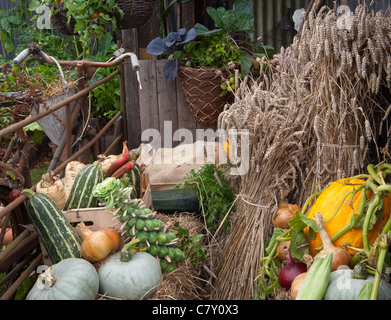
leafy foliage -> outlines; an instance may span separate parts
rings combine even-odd
[[[169,52],[173,53],[183,51],[185,44],[195,39],[196,35],[194,27],[187,31],[185,26],[178,31],[180,32],[172,32],[165,38],[158,37],[152,40],[147,47],[147,51],[151,54],[159,56],[165,53]],[[178,65],[180,57],[176,58],[178,59],[171,60],[167,62],[164,68],[163,73],[166,78],[173,81],[176,77],[178,70]]]
[[[254,26],[253,28],[254,18],[251,12],[249,2],[246,0],[236,0],[233,6],[233,10],[227,10],[222,7],[217,8],[217,9],[210,7],[206,9],[209,16],[214,20],[215,26],[222,29],[231,34],[240,31],[247,32],[251,33],[255,31]]]
[[[183,182],[174,187],[177,188],[186,188],[195,190],[197,192],[200,204],[200,209],[203,213],[206,219],[207,227],[210,231],[216,230],[218,226],[222,223],[222,227],[226,232],[230,232],[230,218],[229,211],[235,199],[236,198],[232,188],[226,179],[222,170],[224,165],[217,165],[213,163],[205,163],[196,173],[194,169],[188,173]]]
[[[205,261],[209,255],[206,249],[200,242],[204,236],[203,234],[197,234],[191,237],[190,238],[189,231],[186,227],[181,227],[178,221],[174,223],[174,230],[177,231],[177,236],[180,241],[179,248],[186,254],[186,258],[190,260],[191,267],[194,267],[197,263],[201,261]]]
[[[43,0],[43,3],[50,6],[53,14],[59,10],[63,9],[67,9],[68,24],[72,18],[76,21],[74,32],[79,35],[79,39],[83,45],[83,59],[87,55],[92,53],[91,49],[92,43],[92,39],[98,40],[103,39],[106,33],[113,32],[117,29],[116,19],[112,16],[117,15],[121,18],[123,18],[124,14],[116,0],[64,0],[60,1],[54,0]]]
[[[0,37],[2,41],[3,45],[1,53],[4,56],[15,49],[14,43],[14,39],[17,35],[18,30],[28,28],[28,24],[27,23],[29,19],[28,17],[29,13],[25,8],[27,1],[25,0],[20,0],[17,5],[13,7],[8,10],[0,10]]]
[[[114,116],[121,110],[119,76],[115,76],[112,80],[101,85],[92,91],[92,103],[93,107],[92,111],[92,115],[102,122],[106,121],[106,119],[110,119]],[[113,40],[111,33],[106,33],[104,37],[97,42],[96,54],[87,57],[89,61],[105,62],[113,58],[113,54],[117,47]],[[90,83],[92,84],[108,76],[115,71],[116,67],[111,68],[102,68],[97,71]]]
[[[226,63],[227,57],[232,61],[240,62],[241,53],[235,45],[235,44],[230,41],[230,35],[223,33],[225,34],[212,34],[207,37],[199,37],[199,40],[191,42],[185,49],[186,53],[191,54],[191,58],[188,65],[195,68],[202,66],[202,67],[213,68],[219,68]]]
[[[234,70],[239,69],[241,79],[259,68],[259,64],[254,63],[257,58],[261,58],[267,54],[265,48],[261,48],[257,45],[251,45],[248,39],[239,39],[247,36],[255,31],[253,24],[254,20],[248,0],[236,0],[232,9],[227,10],[222,7],[216,9],[209,7],[206,9],[216,28],[211,30],[199,23],[187,31],[185,27],[178,32],[172,32],[164,39],[159,37],[151,41],[147,48],[148,53],[159,56],[171,54],[172,58],[166,63],[163,73],[167,79],[172,80],[176,78],[179,64],[181,63],[194,68],[215,68],[224,70],[224,76],[226,79],[234,75]],[[223,83],[221,96],[230,91],[236,90],[233,85],[226,86],[231,90],[224,89],[225,85]],[[256,50],[261,50],[257,54]]]

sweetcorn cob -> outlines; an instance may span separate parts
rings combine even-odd
[[[296,300],[322,300],[328,285],[331,271],[332,256],[334,255],[330,251],[324,258],[316,257],[316,255],[314,261],[309,269],[297,295]]]

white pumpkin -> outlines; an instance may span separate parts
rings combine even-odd
[[[331,272],[328,286],[324,296],[322,300],[355,300],[368,280],[373,282],[374,276],[369,274],[367,279],[357,279],[353,277],[353,269],[341,269]],[[391,300],[391,284],[383,280],[381,280],[378,293],[377,300]]]
[[[138,252],[134,253],[129,261],[121,261],[121,252],[118,252],[108,257],[101,265],[98,270],[100,285],[100,293],[113,297],[130,300],[137,300],[145,298],[151,295],[156,291],[162,275],[160,264],[155,257],[146,252]]]
[[[33,287],[27,295],[26,300],[94,300],[98,294],[99,288],[99,279],[98,274],[94,266],[85,259],[77,258],[67,258],[50,267],[50,268],[43,273],[39,275],[37,280]]]

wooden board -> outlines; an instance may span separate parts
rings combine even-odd
[[[141,133],[140,124],[140,116],[138,88],[139,86],[136,72],[132,70],[132,66],[129,60],[124,65],[125,98],[125,109],[126,111],[124,116],[126,121],[128,146],[132,149],[138,147],[140,143],[140,137]],[[138,53],[137,34],[137,28],[122,30],[123,46],[126,52],[131,52]]]
[[[161,147],[168,148],[175,146],[172,142],[172,133],[178,129],[178,119],[176,91],[176,81],[172,80],[168,80],[164,77],[163,70],[165,65],[167,61],[163,60],[156,60],[156,76],[157,86],[157,96],[159,112],[159,128],[162,140]]]
[[[156,64],[155,60],[140,60],[140,77],[142,85],[142,89],[139,92],[140,116],[140,125],[142,133],[145,130],[150,128],[159,130],[159,114],[157,90],[156,73]]]
[[[128,135],[128,140],[131,145],[136,144],[131,148],[137,148],[140,143],[151,143],[153,139],[157,143],[157,147],[174,147],[183,142],[192,143],[197,140],[196,129],[211,129],[216,130],[216,125],[210,126],[206,126],[197,124],[194,119],[184,95],[179,81],[166,79],[163,74],[163,70],[167,60],[139,60],[140,66],[140,73],[141,89],[137,87],[138,85],[130,75],[126,75],[126,111]],[[191,141],[184,141],[184,131],[179,129],[185,129],[190,131],[191,135]],[[145,131],[148,129],[155,129],[156,136],[151,136],[152,131]],[[128,69],[125,69],[126,74],[132,72]],[[168,140],[164,143],[165,136]]]

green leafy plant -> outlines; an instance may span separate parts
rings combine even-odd
[[[198,262],[205,261],[209,255],[206,248],[200,243],[204,235],[202,234],[197,234],[191,237],[190,236],[188,228],[184,227],[181,227],[178,221],[173,224],[173,229],[177,232],[176,234],[180,242],[179,247],[185,254],[187,259],[189,259],[191,266],[194,267]]]
[[[119,76],[115,76],[112,80],[101,85],[91,92],[92,102],[93,107],[92,114],[99,121],[103,123],[117,114],[121,110]],[[101,40],[97,41],[96,50],[96,54],[86,57],[89,61],[105,62],[113,58],[113,54],[117,47],[113,40],[111,33],[106,33],[104,37]],[[111,68],[104,68],[98,69],[96,73],[89,83],[92,84],[102,79],[115,71],[116,67]]]
[[[251,13],[251,8],[249,2],[246,0],[239,0],[234,3],[232,10],[227,10],[221,6],[216,9],[211,7],[206,8],[208,14],[213,20],[217,28],[220,28],[231,34],[241,31],[251,33],[255,31],[253,24],[255,19]]]
[[[224,176],[224,171],[222,170],[225,164],[218,165],[213,163],[205,163],[198,171],[192,170],[185,177],[184,181],[174,187],[175,188],[187,188],[195,190],[197,192],[200,204],[200,209],[205,217],[208,230],[211,231],[216,230],[222,223],[222,229],[229,233],[230,229],[230,212],[235,209],[233,205],[236,197],[231,186]]]
[[[180,62],[181,63],[194,68],[212,68],[221,69],[219,73],[225,78],[222,85],[223,95],[230,91],[235,91],[234,84],[226,80],[235,75],[235,70],[239,70],[240,79],[246,76],[251,72],[255,72],[259,67],[259,62],[261,58],[267,55],[272,55],[269,48],[267,49],[251,43],[249,39],[249,34],[255,31],[253,24],[254,20],[248,0],[236,0],[232,9],[227,10],[221,7],[216,9],[209,7],[206,9],[216,28],[211,30],[198,22],[193,28],[189,28],[184,27],[177,32],[171,32],[166,38],[158,37],[152,40],[146,49],[150,54],[161,56],[172,54],[172,58],[167,63],[163,71],[166,78],[172,80],[176,78]]]
[[[0,10],[0,23],[1,49],[1,53],[5,58],[8,52],[9,53],[15,49],[14,39],[18,31],[22,29],[28,28],[29,13],[26,9],[27,0],[22,0],[17,2],[15,6],[7,10]]]
[[[75,22],[74,32],[79,35],[79,39],[83,44],[83,59],[87,55],[92,53],[91,49],[92,39],[101,40],[107,32],[114,32],[117,28],[115,15],[122,19],[124,14],[116,0],[47,0],[43,0],[44,4],[51,6],[53,14],[59,10],[64,9],[67,11],[68,22],[69,24],[73,18]]]

